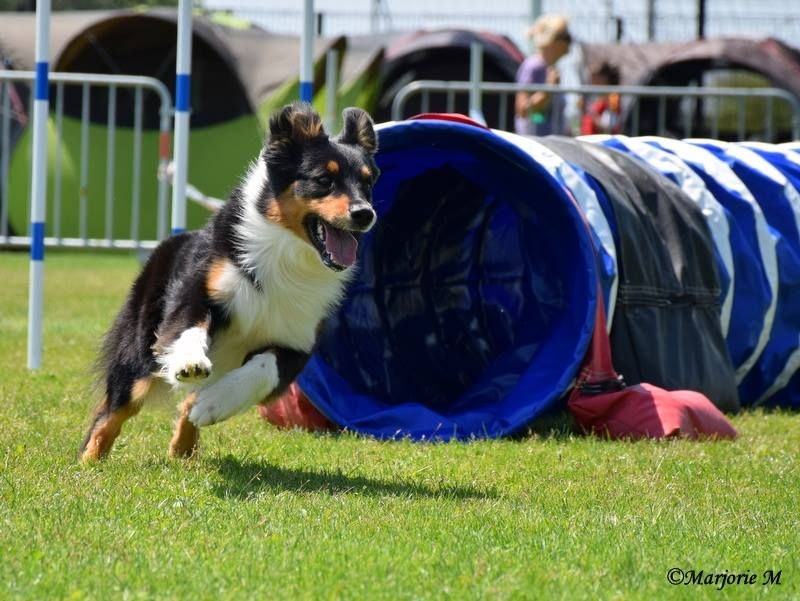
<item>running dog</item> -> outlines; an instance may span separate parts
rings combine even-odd
[[[105,339],[100,361],[105,394],[96,410],[79,453],[83,463],[106,457],[126,420],[137,414],[146,402],[178,388],[184,395],[168,454],[187,458],[197,451],[200,427],[220,422],[260,402],[278,398],[301,371],[312,351],[321,321],[335,309],[354,270],[358,236],[372,227],[377,217],[372,205],[372,190],[379,173],[374,158],[378,143],[369,114],[353,107],[343,112],[343,129],[336,139],[327,137],[318,114],[308,104],[292,104],[272,116],[264,148],[226,204],[202,230],[175,235],[158,246],[135,281],[122,308]]]

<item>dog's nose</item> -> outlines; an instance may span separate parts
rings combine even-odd
[[[368,229],[374,221],[376,216],[373,209],[365,206],[361,206],[350,211],[350,217],[354,225],[358,228],[364,230]]]

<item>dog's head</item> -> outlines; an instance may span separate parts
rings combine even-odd
[[[307,104],[291,104],[270,118],[268,138],[263,153],[272,194],[266,201],[263,210],[266,218],[287,228],[314,248],[325,266],[334,271],[342,271],[355,263],[358,234],[370,230],[377,216],[372,206],[372,190],[379,172],[374,160],[377,143],[372,121],[366,112],[357,108],[347,108],[343,114],[343,129],[336,138],[330,139],[325,132],[319,115]]]

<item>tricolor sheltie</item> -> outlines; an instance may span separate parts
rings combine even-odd
[[[319,325],[340,300],[356,259],[357,235],[370,229],[375,221],[371,191],[379,172],[373,159],[378,144],[369,114],[356,108],[345,109],[343,130],[334,140],[325,135],[320,118],[308,104],[289,105],[271,117],[266,145],[239,187],[234,190],[226,204],[202,230],[173,236],[159,245],[144,266],[105,340],[100,362],[106,394],[97,408],[79,454],[83,462],[102,458],[108,453],[125,420],[137,414],[148,399],[177,388],[183,391],[176,428],[168,451],[172,457],[189,457],[197,450],[200,427],[223,421],[255,404],[277,398],[304,367],[314,344]]]

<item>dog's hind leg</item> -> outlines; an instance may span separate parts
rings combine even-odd
[[[155,379],[151,376],[128,381],[109,381],[106,396],[96,409],[92,421],[91,425],[79,450],[80,460],[85,463],[102,459],[108,454],[125,421],[139,413],[145,398],[150,392]]]
[[[189,420],[188,416],[197,398],[196,393],[190,393],[184,400],[179,407],[179,413],[174,433],[169,448],[169,456],[175,458],[188,458],[194,455],[198,447],[199,437],[199,429],[193,424]]]

